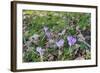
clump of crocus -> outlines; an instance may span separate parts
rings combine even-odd
[[[68,36],[67,39],[68,41],[68,45],[71,46],[75,44],[76,42],[76,38],[72,36]]]
[[[58,50],[58,55],[60,56],[62,53],[61,49],[64,45],[64,41],[65,40],[61,39],[57,41],[56,44],[59,49]]]
[[[37,47],[36,50],[39,54],[40,56],[40,60],[43,61],[43,57],[44,53],[45,50],[40,47]]]

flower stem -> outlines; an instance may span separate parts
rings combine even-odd
[[[70,45],[69,49],[69,53],[71,56],[71,49],[72,49]]]
[[[59,57],[61,55],[61,51],[59,49],[58,51]]]
[[[58,54],[58,58],[59,60],[62,53],[59,47]]]
[[[43,62],[43,56],[41,55],[40,57],[40,61]]]

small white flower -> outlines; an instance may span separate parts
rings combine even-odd
[[[33,38],[31,39],[38,40],[40,36],[38,34],[35,34],[31,37]]]
[[[49,28],[45,26],[44,25],[43,29],[46,33],[47,32]]]
[[[43,55],[45,50],[40,47],[37,47],[36,50],[40,55],[41,57]]]

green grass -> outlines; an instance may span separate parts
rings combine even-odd
[[[36,46],[40,46],[44,48],[45,50],[45,44],[47,41],[45,37],[44,38],[45,33],[43,31],[43,27],[45,26],[49,27],[50,31],[57,33],[58,33],[64,29],[67,29],[66,33],[62,36],[58,37],[61,38],[63,38],[65,43],[64,44],[62,52],[63,52],[60,56],[60,58],[58,59],[58,52],[57,54],[58,49],[56,48],[49,48],[45,51],[43,56],[44,60],[44,61],[48,61],[48,55],[51,54],[52,54],[53,57],[56,57],[56,60],[69,60],[74,60],[73,55],[76,55],[73,53],[76,48],[75,47],[77,46],[73,45],[72,47],[74,48],[71,48],[71,53],[70,55],[68,42],[67,40],[67,36],[70,35],[75,36],[78,40],[78,34],[79,34],[77,30],[76,29],[77,25],[78,26],[80,31],[87,32],[91,33],[90,32],[86,30],[91,30],[91,24],[90,19],[91,19],[91,15],[90,13],[86,13],[70,12],[63,12],[51,11],[47,11],[31,10],[23,10],[23,24],[24,24],[23,28],[26,27],[26,28],[23,33],[23,38],[25,39],[22,39],[27,41],[23,41],[23,46],[24,45],[25,45],[24,43],[26,43],[30,41],[29,38],[35,34],[36,34],[40,35],[40,39],[38,45],[33,44],[35,43],[30,43],[32,44],[28,46],[32,48],[32,50],[23,52],[24,56],[23,57],[23,62],[38,62],[40,61],[40,57],[37,51],[36,50]],[[86,59],[90,59],[91,57],[91,52],[89,47],[85,44],[81,42],[80,43],[77,39],[76,45],[77,43],[83,51],[86,50],[88,50],[88,52],[85,52],[84,57]],[[90,35],[85,35],[90,37],[92,36]],[[85,40],[84,40],[85,42],[87,41]],[[25,49],[24,47],[23,49]]]

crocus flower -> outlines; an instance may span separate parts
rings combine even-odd
[[[49,39],[51,39],[51,32],[47,31],[48,32],[45,32],[46,37]]]
[[[71,46],[75,44],[76,42],[76,38],[72,36],[68,36],[67,38],[69,46]]]
[[[51,32],[50,32],[48,27],[44,26],[43,31],[44,29],[45,34],[48,39],[51,39]]]
[[[65,40],[61,39],[60,40],[56,42],[56,45],[60,48],[64,45],[64,41]]]
[[[49,28],[45,26],[44,25],[43,29],[46,33],[47,32]]]
[[[37,47],[36,50],[40,55],[41,56],[43,56],[45,50],[40,47]]]

